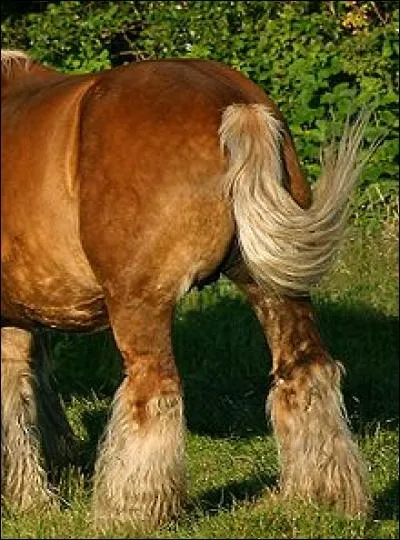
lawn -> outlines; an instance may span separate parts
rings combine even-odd
[[[374,513],[368,520],[347,519],[321,506],[297,501],[283,504],[277,499],[275,492],[278,469],[276,446],[264,412],[264,404],[270,381],[271,360],[256,318],[241,294],[226,280],[187,295],[178,307],[174,323],[174,349],[184,384],[187,425],[187,456],[190,479],[190,501],[186,512],[178,522],[169,524],[146,537],[156,538],[399,538],[398,523],[398,239],[396,222],[377,230],[359,226],[352,227],[336,266],[313,293],[322,335],[332,355],[345,365],[344,395],[352,426],[370,470],[370,478],[374,499]],[[79,440],[74,463],[60,470],[60,490],[64,501],[62,509],[42,513],[11,514],[3,511],[2,538],[133,538],[133,533],[129,528],[107,531],[101,536],[91,526],[88,512],[90,507],[90,477],[95,457],[97,438],[104,427],[112,394],[120,380],[119,360],[110,333],[82,337],[48,332],[61,392],[71,424]]]

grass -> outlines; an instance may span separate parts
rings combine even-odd
[[[174,349],[184,385],[188,429],[187,454],[190,479],[190,504],[181,519],[152,533],[150,538],[399,538],[398,521],[398,242],[396,225],[387,225],[379,231],[358,227],[352,228],[336,267],[313,294],[322,334],[331,353],[346,366],[347,374],[344,384],[344,395],[353,428],[369,467],[374,501],[374,514],[366,520],[347,519],[322,506],[296,501],[282,505],[274,494],[278,469],[276,446],[264,414],[264,403],[270,381],[271,360],[262,333],[254,315],[243,296],[226,280],[187,295],[178,307],[174,323]],[[101,537],[93,529],[88,518],[90,503],[90,476],[94,463],[97,439],[104,426],[112,394],[120,381],[119,360],[110,333],[83,337],[47,332],[56,364],[57,376],[69,419],[80,442],[75,462],[61,470],[60,490],[65,502],[64,508],[50,512],[18,514],[3,513],[2,538],[133,538],[133,532],[127,528],[105,531]]]

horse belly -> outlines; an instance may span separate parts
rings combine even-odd
[[[56,256],[46,256],[46,252],[36,253],[27,249],[18,255],[18,250],[15,246],[10,257],[4,255],[2,265],[2,318],[24,326],[36,323],[67,330],[92,330],[107,327],[107,318],[101,289],[90,275],[90,268],[83,268],[81,263],[72,252],[68,261]]]

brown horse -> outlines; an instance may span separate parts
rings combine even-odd
[[[359,151],[366,122],[364,118],[347,127],[339,144],[331,146],[323,161],[321,177],[313,193],[301,172],[290,132],[280,112],[259,87],[234,70],[210,61],[186,60],[147,61],[94,74],[67,76],[39,64],[20,51],[2,51],[2,404],[3,494],[10,503],[27,509],[54,497],[49,487],[42,454],[53,432],[42,425],[40,398],[46,398],[45,377],[34,378],[33,332],[38,323],[65,330],[93,331],[111,327],[124,363],[125,377],[114,398],[111,418],[100,446],[94,477],[94,515],[99,522],[125,521],[150,527],[178,514],[185,500],[184,427],[182,392],[171,345],[171,323],[176,303],[192,286],[225,274],[246,292],[257,313],[272,352],[274,384],[267,401],[281,457],[281,495],[325,501],[353,516],[366,513],[370,500],[363,465],[348,428],[340,386],[341,367],[327,353],[318,333],[309,296],[310,287],[329,269],[344,232],[349,197],[360,171]]]

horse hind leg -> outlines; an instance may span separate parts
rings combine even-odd
[[[2,490],[5,501],[13,508],[23,510],[46,505],[55,500],[48,486],[47,477],[41,452],[41,439],[36,398],[35,379],[32,369],[31,363],[33,344],[33,336],[29,331],[12,327],[3,327],[1,331],[1,346],[2,362],[1,385],[2,420]]]
[[[340,364],[332,360],[326,352],[316,327],[311,303],[308,299],[267,296],[258,285],[252,284],[244,286],[261,322],[272,352],[274,383],[267,400],[267,409],[271,415],[273,428],[278,442],[281,464],[281,492],[284,497],[299,497],[307,500],[322,501],[349,515],[364,515],[369,511],[370,497],[366,477],[366,470],[348,426],[340,385],[340,380],[343,369]]]
[[[112,413],[101,444],[95,469],[93,510],[96,524],[101,527],[110,523],[127,522],[140,529],[152,528],[179,514],[186,497],[186,477],[184,459],[184,428],[182,391],[171,348],[170,328],[173,309],[171,304],[161,305],[158,297],[163,298],[163,292],[154,284],[144,289],[152,292],[137,300],[119,304],[110,301],[108,306],[111,323],[117,345],[123,357],[125,377],[114,398]]]

